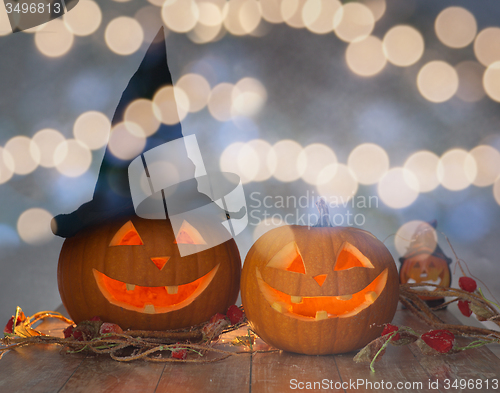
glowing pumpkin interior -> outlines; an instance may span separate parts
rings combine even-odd
[[[378,275],[375,279],[359,292],[337,296],[303,296],[285,293],[274,288],[263,280],[260,270],[256,269],[256,276],[260,291],[275,311],[303,320],[312,321],[333,318],[342,318],[351,317],[373,304],[385,288],[388,275],[388,268]],[[286,245],[268,262],[267,267],[275,268],[297,273],[308,274],[303,259],[295,242],[291,242]],[[337,256],[333,271],[347,270],[357,268],[363,268],[374,269],[372,263],[352,244],[345,242]],[[328,274],[321,274],[312,277],[318,285],[323,286]]]
[[[183,308],[193,302],[209,285],[219,268],[219,264],[203,276],[189,283],[180,285],[152,287],[136,285],[132,283],[126,283],[112,278],[93,268],[94,278],[102,294],[110,303],[128,310],[152,314],[169,312]],[[128,220],[116,233],[110,242],[109,247],[124,246],[143,246],[144,242],[132,222]],[[174,243],[201,244],[206,244],[197,230],[184,220]],[[152,262],[161,271],[171,258],[170,256],[150,257]]]

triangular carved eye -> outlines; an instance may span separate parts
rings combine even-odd
[[[286,245],[277,253],[274,256],[269,262],[266,266],[277,268],[288,271],[304,274],[306,273],[305,266],[303,260],[296,243],[293,241]]]
[[[339,253],[335,264],[334,271],[347,270],[355,267],[374,268],[374,267],[367,257],[362,254],[356,247],[349,243],[345,242],[342,247]]]
[[[207,244],[199,232],[199,231],[186,221],[184,220],[176,236],[176,239],[174,243],[179,244],[207,245]]]
[[[110,242],[109,246],[134,245],[142,245],[144,244],[136,229],[131,221],[126,222],[116,233]]]

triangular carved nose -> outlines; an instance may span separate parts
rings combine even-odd
[[[170,258],[171,257],[157,257],[155,258],[151,258],[152,262],[157,266],[159,270],[162,270],[163,268]]]
[[[327,277],[327,274],[321,274],[323,275],[318,275],[312,278],[317,282],[319,286],[322,286]]]

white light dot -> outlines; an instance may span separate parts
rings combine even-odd
[[[500,60],[500,27],[488,27],[481,31],[476,37],[474,44],[474,52],[477,59],[481,63],[486,67],[495,62]]]
[[[0,185],[6,182],[14,175],[15,162],[11,154],[0,146]]]
[[[85,173],[90,167],[92,160],[92,155],[90,149],[83,143],[75,139],[70,139],[59,144],[55,150],[54,156],[55,158],[56,169],[63,175],[69,177],[78,177]]]
[[[349,67],[356,74],[366,77],[376,75],[385,67],[387,61],[383,52],[382,43],[379,38],[373,36],[369,36],[360,41],[351,42],[348,46],[346,52],[346,60]]]
[[[420,151],[411,155],[404,164],[404,168],[414,174],[418,182],[419,187],[418,188],[419,192],[428,192],[434,190],[439,184],[439,180],[437,176],[437,168],[439,161],[439,157],[435,154],[429,151]]]
[[[47,57],[59,57],[65,55],[72,47],[74,39],[73,33],[69,31],[65,24],[59,19],[53,19],[53,20],[43,25],[35,34],[35,43],[38,50]]]
[[[119,55],[129,55],[137,51],[142,45],[144,37],[144,33],[140,24],[133,18],[122,16],[114,19],[107,25],[105,32],[105,41],[111,51]]]
[[[234,85],[227,83],[220,83],[212,89],[210,96],[209,95],[208,107],[210,114],[216,119],[222,122],[230,120],[232,116],[232,98]]]
[[[180,122],[186,117],[189,111],[190,105],[189,99],[186,93],[180,87],[166,86],[157,91],[153,99],[153,111],[158,120],[166,124],[172,125]]]
[[[302,16],[306,27],[312,32],[318,34],[325,34],[334,30],[334,17],[336,13],[343,5],[337,0],[308,0],[305,4],[302,10]]]
[[[40,164],[41,166],[50,168],[55,166],[54,154],[56,149],[59,144],[65,141],[65,137],[61,133],[56,130],[50,129],[44,129],[39,131],[33,136],[32,141],[30,148],[32,151],[32,155],[37,154],[36,150],[35,152],[31,149],[37,148],[40,155]]]
[[[332,149],[323,144],[315,143],[307,146],[300,152],[298,159],[298,164],[299,170],[303,172],[302,179],[309,184],[313,185],[317,185],[321,182],[324,183],[331,180],[335,173],[333,173],[331,178],[326,178],[320,179],[319,175],[323,169],[330,165],[335,165],[337,162],[337,158]]]
[[[45,210],[40,208],[31,208],[21,214],[17,222],[17,230],[22,240],[27,243],[33,245],[38,245],[49,242],[53,237],[50,225],[52,218],[52,214]]]
[[[5,146],[5,151],[9,153],[13,163],[13,173],[20,175],[25,175],[34,171],[40,163],[40,151],[37,146],[33,144],[29,138],[24,136],[17,136],[10,139]]]
[[[378,192],[381,199],[387,206],[396,209],[404,208],[412,204],[417,198],[419,194],[418,189],[419,186],[417,178],[409,171],[403,168],[392,168],[383,176],[378,185]]]
[[[422,67],[418,74],[417,81],[417,85],[420,92],[427,100],[437,103],[443,102],[449,100],[456,92],[458,88],[458,75],[454,68],[447,63],[440,61],[432,61]]]
[[[385,34],[383,41],[383,50],[389,62],[397,66],[406,67],[415,63],[422,57],[424,50],[424,41],[421,33],[411,26],[400,25],[392,28]]]
[[[76,120],[73,129],[74,138],[88,146],[88,148],[94,150],[99,149],[107,144],[111,127],[111,123],[107,117],[103,113],[96,111],[89,111],[80,115]]]
[[[359,183],[364,184],[375,184],[382,178],[389,169],[389,157],[383,148],[375,144],[370,143],[366,143],[356,147],[350,154],[348,158],[348,166],[355,175]]]
[[[477,174],[477,164],[471,154],[461,149],[453,149],[446,152],[440,159],[437,170],[438,179],[445,188],[455,191],[464,189],[470,185],[474,180]]]
[[[344,164],[331,164],[321,170],[318,179],[317,192],[318,190],[319,195],[326,197],[330,201],[336,204],[340,205],[345,203],[354,197],[358,189],[358,183],[353,172]]]
[[[281,140],[272,147],[272,152],[268,158],[268,165],[270,168],[274,168],[273,175],[275,178],[283,182],[291,182],[297,180],[304,173],[299,170],[297,164],[298,158],[303,148],[297,142],[290,140]]]
[[[270,178],[273,174],[269,168],[267,164],[268,158],[272,151],[272,147],[269,143],[265,141],[260,139],[249,141],[246,145],[252,148],[255,153],[257,157],[254,163],[249,163],[257,168],[253,181],[264,181]],[[239,167],[242,164],[238,163]]]
[[[246,77],[237,82],[232,91],[232,111],[234,116],[244,116],[251,117],[258,113],[264,105],[267,99],[267,91],[261,82],[254,78]]]
[[[97,3],[91,0],[84,0],[86,1],[81,1],[68,13],[64,14],[63,19],[65,24],[72,33],[78,36],[86,36],[95,32],[101,24],[102,18],[101,10]]]
[[[182,76],[177,83],[176,86],[183,90],[187,96],[190,104],[189,109],[190,112],[196,112],[202,110],[206,106],[208,102],[208,98],[210,94],[210,86],[207,80],[202,76],[194,73],[190,73]]]
[[[170,30],[179,33],[185,33],[194,28],[200,16],[200,12],[197,3],[192,0],[178,0],[170,1],[166,0],[163,4],[161,12],[162,18],[164,22]]]
[[[158,129],[160,125],[160,122],[155,115],[152,101],[145,99],[138,99],[130,103],[126,110],[124,116],[124,120],[127,127],[129,123],[135,124],[131,127],[138,126],[141,128],[144,135],[147,136],[153,135]]]
[[[141,154],[146,144],[146,138],[141,128],[139,127],[133,127],[133,123],[126,125],[122,122],[114,126],[111,132],[108,144],[108,148],[114,156],[122,160],[131,160]]]
[[[360,3],[355,2],[351,2],[346,4],[336,12],[334,23],[335,31],[336,35],[342,40],[348,42],[361,41],[370,35],[375,25],[375,20],[372,12],[368,7]]]
[[[500,60],[489,65],[484,74],[483,79],[483,83],[484,89],[486,93],[491,99],[495,101],[500,102]]]
[[[477,31],[477,24],[474,15],[467,10],[461,7],[449,7],[440,12],[440,13],[436,19],[435,26],[436,33],[439,39],[443,44],[453,48],[462,48],[470,44],[475,38]]]
[[[500,152],[491,146],[485,145],[480,145],[471,150],[470,154],[475,160],[477,167],[477,174],[473,182],[474,185],[481,187],[492,185],[496,179],[496,178],[500,176]]]
[[[437,234],[435,228],[425,221],[415,220],[406,223],[401,226],[396,233],[394,241],[396,249],[399,255],[404,256],[407,252],[414,237],[416,232],[419,234],[425,233],[429,235],[426,236],[419,236],[419,241],[425,242],[426,249],[433,250],[437,247]]]

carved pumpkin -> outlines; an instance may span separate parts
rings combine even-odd
[[[397,270],[393,258],[385,246],[370,233],[356,228],[284,226],[272,230],[260,237],[247,254],[242,273],[242,301],[247,317],[255,330],[268,344],[287,351],[309,354],[330,354],[348,352],[362,347],[382,333],[384,323],[392,321],[397,306],[399,287]]]
[[[184,222],[175,236],[169,220],[147,220],[134,216],[115,220],[83,230],[64,242],[59,259],[58,272],[58,284],[63,303],[72,319],[77,322],[97,316],[104,320],[118,324],[124,329],[158,330],[182,328],[202,323],[218,312],[225,312],[237,299],[241,266],[239,254],[235,241],[231,239],[214,247],[184,257],[180,256],[177,244],[188,243],[195,246],[208,243],[220,229],[201,221],[196,223]]]

